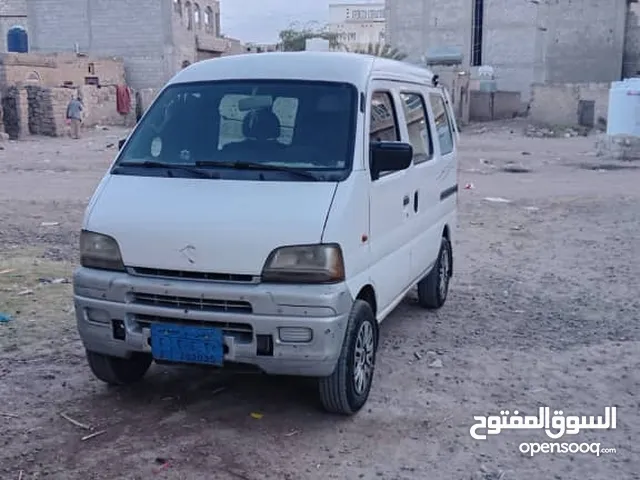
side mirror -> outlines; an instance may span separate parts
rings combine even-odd
[[[118,149],[121,150],[126,141],[126,139],[120,139],[118,142]]]
[[[411,165],[413,157],[413,148],[411,144],[396,141],[394,142],[370,142],[370,168],[373,181],[377,180],[382,172],[393,172],[407,169]]]

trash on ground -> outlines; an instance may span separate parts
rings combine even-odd
[[[260,413],[257,413],[253,412],[249,415],[253,418],[256,419],[262,419],[264,415]]]
[[[529,206],[525,207],[525,209],[530,212],[535,212],[541,210],[537,207],[533,206]]]
[[[101,430],[103,431],[98,431],[91,434],[85,436],[81,438],[81,441],[85,441],[106,433],[106,430]]]
[[[93,430],[93,427],[90,426],[82,423],[63,413],[60,413],[60,416],[74,425],[80,428],[87,430]]]
[[[486,197],[485,200],[490,202],[497,203],[511,203],[511,200],[506,199],[501,197]]]
[[[0,323],[6,323],[12,320],[12,317],[8,314],[4,313],[0,313]]]
[[[292,431],[284,435],[287,437],[290,437],[298,434],[301,432],[298,430],[292,430]]]
[[[7,274],[11,273],[16,271],[16,269],[5,269],[0,271],[0,275]]]
[[[520,225],[515,225],[511,227],[511,230],[518,231],[522,230],[523,227]]]
[[[45,227],[50,226],[58,226],[59,224],[59,222],[43,222],[42,221],[41,226]]]
[[[473,189],[476,187],[471,183],[467,183],[464,188],[464,189],[469,190]]]
[[[24,289],[26,290],[23,290],[16,295],[20,296],[25,296],[33,294],[33,290],[29,289]]]

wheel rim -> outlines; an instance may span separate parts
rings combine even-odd
[[[370,322],[363,322],[358,332],[355,345],[353,377],[355,393],[358,395],[364,394],[370,383],[373,372],[374,362],[374,339],[373,328]]]
[[[446,297],[448,289],[450,265],[448,252],[446,248],[443,248],[441,254],[440,258],[439,273],[439,291],[441,299],[443,299]]]

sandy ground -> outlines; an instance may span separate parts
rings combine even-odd
[[[480,133],[471,128],[461,146],[461,186],[471,182],[475,188],[460,192],[460,226],[454,250],[456,271],[447,305],[437,313],[424,313],[411,294],[383,324],[376,379],[367,408],[354,418],[338,418],[320,413],[308,385],[294,379],[217,375],[198,370],[153,367],[144,384],[130,390],[108,388],[90,375],[75,328],[70,285],[50,281],[69,277],[77,256],[78,231],[86,202],[115,152],[115,144],[123,131],[91,131],[82,140],[42,139],[6,144],[0,152],[0,273],[0,293],[0,310],[15,317],[0,326],[0,479],[253,479],[443,479],[467,480],[640,479],[640,333],[640,169],[598,170],[593,138],[532,139],[523,137],[521,125],[497,124]],[[578,415],[603,415],[605,406],[617,406],[617,430],[582,432],[561,442],[596,442],[617,452],[608,454],[538,454],[532,458],[517,451],[521,442],[551,442],[542,431],[507,431],[478,442],[468,434],[475,415],[494,415],[504,408],[534,414],[541,405]],[[503,172],[504,166],[530,169],[525,173]],[[61,413],[88,426],[87,430],[61,417]],[[503,197],[510,203],[488,202],[485,197]],[[84,436],[103,430],[103,434],[83,441]]]

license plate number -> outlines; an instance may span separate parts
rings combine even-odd
[[[179,325],[151,324],[151,348],[154,359],[168,362],[200,364],[222,366],[224,357],[224,348],[223,333],[221,329],[209,327],[199,327]]]

